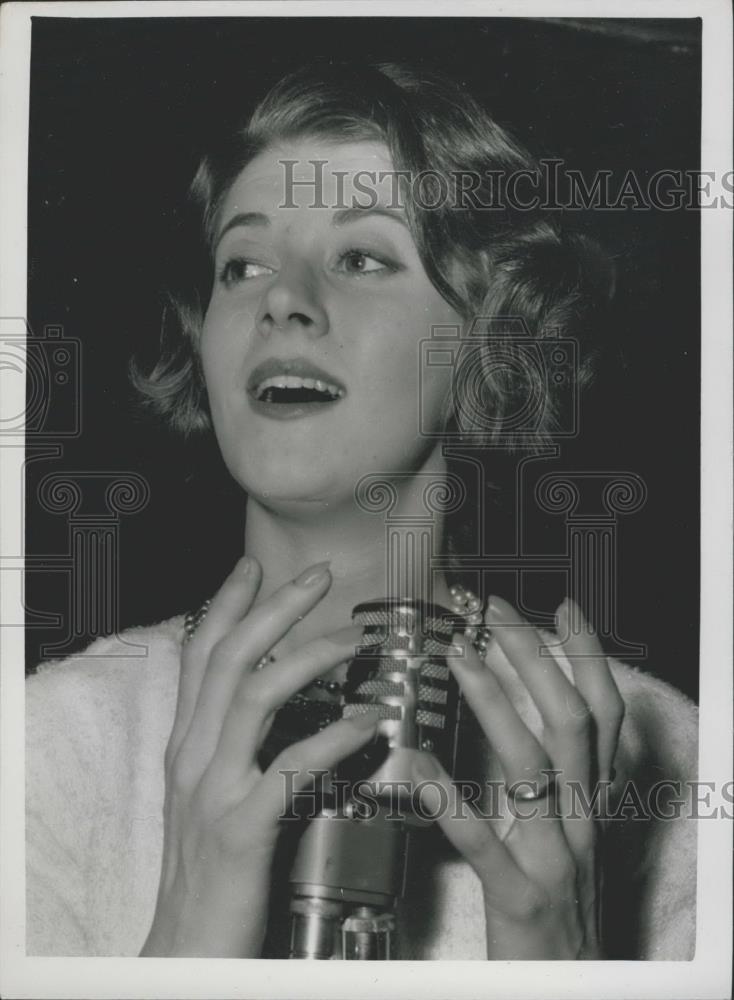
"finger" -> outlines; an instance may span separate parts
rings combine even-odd
[[[498,597],[492,596],[487,611],[487,620],[501,649],[525,685],[542,718],[545,732],[562,738],[569,729],[584,728],[588,725],[589,708],[574,685],[567,678],[537,631],[507,602]]]
[[[360,650],[363,631],[361,626],[351,625],[328,635],[312,640],[299,649],[268,665],[264,670],[246,673],[239,684],[228,712],[236,715],[238,699],[242,698],[245,704],[251,699],[262,704],[268,713],[281,706],[286,700],[320,676],[353,659]]]
[[[547,780],[544,771],[550,768],[551,762],[543,747],[522,720],[490,667],[483,663],[473,646],[458,632],[454,637],[454,645],[462,652],[447,657],[447,662],[492,748],[501,766],[506,784],[511,787],[521,781],[525,787],[542,788]]]
[[[253,669],[259,661],[299,618],[303,617],[325,594],[332,581],[326,562],[311,567],[294,580],[284,585],[262,603],[253,607],[243,619],[237,622],[212,648],[191,721],[180,751],[193,754],[201,766],[209,763],[216,749],[226,714],[242,676]]]
[[[333,723],[320,732],[288,747],[278,755],[264,774],[257,787],[246,803],[247,810],[269,822],[283,814],[291,803],[294,793],[305,789],[314,782],[314,774],[331,769],[374,737],[379,719],[378,713],[371,711],[348,719],[343,719]]]
[[[209,609],[191,637],[184,645],[185,654],[195,654],[198,660],[202,654],[205,661],[213,647],[248,611],[257,594],[261,582],[262,572],[259,562],[251,557],[243,556],[236,564],[232,571],[212,599]]]
[[[566,598],[557,610],[557,629],[563,651],[570,662],[576,686],[591,710],[596,730],[596,742],[597,778],[604,781],[609,780],[625,710],[625,705],[593,627],[584,616],[576,603]]]
[[[520,916],[519,910],[532,888],[528,880],[487,820],[477,816],[469,804],[464,801],[446,772],[432,755],[421,752],[414,757],[412,768],[415,792],[423,816],[436,820],[447,838],[472,867],[481,881],[487,902],[499,911],[511,917]]]
[[[308,568],[296,578],[277,589],[270,597],[258,604],[221,639],[212,650],[210,658],[213,664],[225,663],[234,658],[253,667],[283,636],[295,623],[306,615],[323,597],[330,587],[332,580],[328,562],[322,562]]]
[[[257,560],[244,556],[237,563],[215,596],[206,615],[192,636],[183,646],[174,726],[169,742],[168,757],[175,756],[189,727],[206,669],[211,648],[246,614],[257,594],[261,579],[261,568]]]
[[[229,704],[211,764],[211,771],[228,784],[238,784],[253,765],[257,751],[264,737],[263,725],[271,714],[294,694],[322,674],[353,658],[362,632],[361,627],[351,626],[327,636],[311,641],[300,650],[270,665],[264,670],[243,675]],[[202,714],[201,727],[205,732],[208,724]]]
[[[556,784],[556,802],[566,836],[574,854],[579,858],[591,848],[594,838],[593,819],[578,810],[579,790],[589,791],[592,771],[593,736],[591,710],[577,689],[566,676],[540,636],[511,605],[499,598],[491,597],[487,618],[499,645],[525,685],[543,720],[543,742],[553,768],[560,771]]]

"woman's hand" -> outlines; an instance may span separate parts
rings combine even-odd
[[[266,924],[272,860],[278,832],[278,818],[288,804],[282,770],[298,772],[291,787],[295,792],[311,779],[310,769],[328,769],[373,737],[377,719],[371,715],[340,721],[283,751],[263,773],[255,759],[276,710],[295,693],[323,673],[352,657],[361,632],[352,627],[305,644],[301,649],[259,671],[254,667],[296,621],[308,613],[327,591],[332,580],[326,564],[314,566],[254,607],[262,573],[257,562],[243,557],[215,597],[207,615],[183,650],[176,714],[165,758],[165,828],[161,877],[155,915],[142,955],[255,957],[260,954]]]
[[[573,683],[567,678],[537,632],[507,602],[492,597],[486,619],[500,648],[526,687],[543,720],[542,741],[536,738],[520,717],[491,668],[483,663],[472,646],[456,637],[464,655],[449,658],[450,665],[500,764],[507,789],[517,786],[518,796],[507,802],[515,818],[505,838],[501,839],[491,819],[481,818],[462,798],[436,759],[423,754],[416,761],[414,778],[425,783],[420,795],[426,812],[434,814],[449,801],[438,821],[446,835],[477,873],[483,887],[488,959],[592,959],[602,957],[599,926],[600,904],[600,877],[596,847],[598,819],[581,816],[578,794],[574,812],[571,785],[577,782],[589,802],[596,780],[609,780],[625,707],[596,636],[572,602],[566,600],[558,611],[558,632],[573,669]],[[550,800],[522,800],[522,792],[548,787],[547,770],[559,772],[549,791]],[[570,629],[570,613],[581,626]]]

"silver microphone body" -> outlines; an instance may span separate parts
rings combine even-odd
[[[343,691],[343,718],[374,710],[379,715],[376,740],[337,769],[337,777],[351,781],[353,788],[366,780],[372,807],[366,814],[359,806],[358,796],[323,806],[302,836],[291,873],[291,958],[387,959],[395,957],[395,902],[403,895],[407,862],[409,830],[428,825],[413,806],[411,760],[421,751],[433,752],[452,775],[457,748],[460,701],[458,688],[445,660],[459,617],[441,606],[413,600],[377,600],[358,605],[351,613],[354,623],[363,627],[363,642],[349,668]]]

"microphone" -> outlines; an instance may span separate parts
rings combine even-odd
[[[327,800],[301,837],[290,877],[290,958],[370,960],[395,958],[395,904],[404,892],[410,831],[429,825],[413,808],[411,762],[418,751],[434,752],[450,775],[453,771],[458,745],[460,702],[458,686],[446,663],[447,649],[462,618],[443,607],[418,600],[385,600],[362,603],[351,612],[354,623],[363,627],[363,642],[350,664],[342,694],[342,718],[375,710],[379,716],[376,741],[352,756],[337,771],[337,777],[348,782],[351,791],[344,801]],[[358,793],[360,779],[369,778],[369,810]]]

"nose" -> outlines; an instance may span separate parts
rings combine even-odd
[[[261,335],[268,338],[274,330],[305,333],[309,338],[318,338],[327,333],[329,328],[328,319],[314,284],[304,268],[290,266],[281,268],[276,277],[269,285],[263,296],[256,319],[256,326]]]

